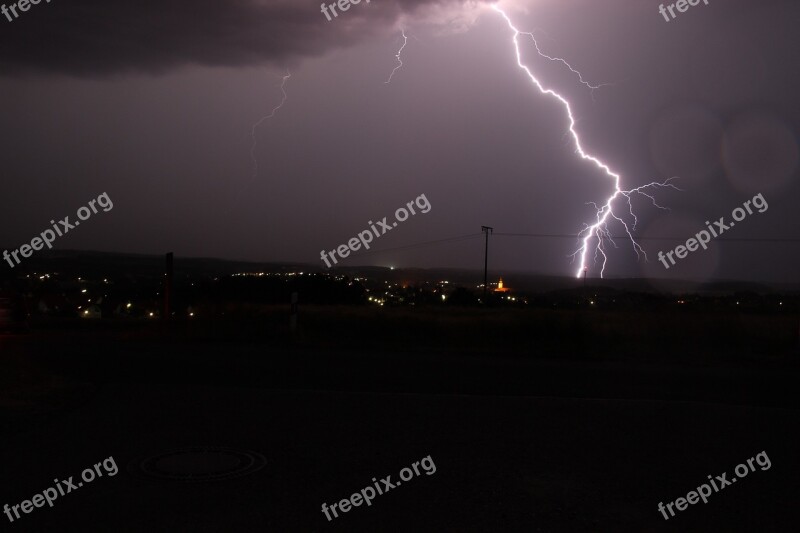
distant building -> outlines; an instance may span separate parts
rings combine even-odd
[[[493,292],[498,293],[505,293],[510,291],[510,289],[506,287],[504,287],[504,284],[502,278],[500,278],[496,288],[495,288]]]

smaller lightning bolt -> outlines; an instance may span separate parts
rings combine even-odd
[[[395,72],[403,66],[403,61],[402,63],[401,56],[402,52],[406,45],[408,40],[404,30],[405,29],[401,29],[403,39],[403,43],[395,56],[398,64],[395,67],[388,78],[384,83],[389,84],[394,76]]]
[[[255,155],[255,150],[257,142],[256,130],[264,121],[273,117],[279,109],[283,106],[286,101],[288,96],[285,90],[286,81],[291,77],[291,75],[287,68],[287,73],[282,78],[281,89],[283,96],[281,102],[275,107],[272,110],[269,114],[263,117],[252,126],[251,133],[252,140],[251,153],[251,157],[253,164],[253,177],[256,178],[258,171],[258,164]]]

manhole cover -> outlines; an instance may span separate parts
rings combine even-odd
[[[266,463],[265,457],[257,452],[238,450],[220,447],[190,447],[172,451],[146,458],[133,465],[137,472],[151,478],[188,482],[213,481],[238,477],[250,474],[264,467]]]

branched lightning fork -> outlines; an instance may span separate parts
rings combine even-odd
[[[408,39],[405,33],[405,29],[401,29],[402,36],[403,38],[403,42],[395,56],[398,64],[395,67],[388,78],[384,83],[389,84],[394,76],[395,72],[403,66],[403,63],[401,59],[401,54],[407,43]]]
[[[525,35],[531,37],[538,55],[548,60],[560,62],[579,77],[581,83],[592,89],[599,88],[584,81],[582,76],[563,59],[549,56],[541,51],[532,33],[519,31],[506,13],[495,4],[491,7],[504,18],[513,33],[513,41],[518,67],[524,71],[541,93],[552,96],[564,106],[568,117],[568,130],[572,137],[576,147],[576,151],[582,159],[591,161],[613,181],[614,193],[601,205],[593,204],[597,210],[596,220],[593,225],[584,224],[584,228],[577,234],[581,243],[579,248],[572,254],[573,260],[579,256],[580,262],[576,277],[580,277],[587,265],[587,253],[590,247],[590,240],[597,238],[594,255],[595,262],[602,256],[600,276],[603,276],[607,259],[605,243],[609,242],[616,247],[607,225],[611,218],[621,223],[638,258],[642,255],[647,259],[646,253],[636,241],[632,233],[638,221],[633,211],[630,197],[634,194],[642,195],[650,199],[655,207],[663,209],[647,191],[653,188],[669,188],[680,190],[670,183],[673,177],[661,182],[654,182],[629,190],[623,190],[620,186],[621,177],[604,162],[585,151],[575,127],[576,123],[570,104],[563,96],[551,89],[545,88],[527,66],[523,64],[519,41],[519,35]],[[628,203],[628,210],[634,221],[630,225],[613,211],[613,202],[621,197]]]
[[[264,121],[273,117],[279,109],[283,106],[286,101],[288,96],[285,89],[286,82],[291,76],[290,72],[287,69],[287,73],[282,77],[282,81],[280,87],[283,95],[280,103],[273,108],[271,112],[263,117],[252,126],[251,133],[252,140],[251,153],[251,157],[253,164],[253,177],[256,178],[258,171],[258,164],[255,155],[255,150],[257,142],[256,130]]]
[[[560,63],[567,67],[573,74],[577,75],[580,83],[591,89],[592,99],[594,96],[594,90],[605,86],[609,86],[611,84],[603,83],[598,85],[594,85],[584,80],[581,73],[575,69],[565,60],[559,57],[552,57],[542,52],[536,39],[532,32],[519,32],[519,34],[529,36],[531,39],[538,55],[551,61]]]

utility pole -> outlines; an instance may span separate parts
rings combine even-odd
[[[168,252],[165,257],[165,274],[163,305],[163,313],[162,320],[169,321],[171,317],[173,294],[173,252]]]
[[[291,295],[290,306],[290,330],[292,339],[296,338],[297,321],[298,301],[298,293],[293,291]]]
[[[488,244],[489,234],[493,231],[492,227],[485,226],[481,226],[482,232],[486,232],[485,247],[485,253],[484,276],[483,304],[486,305],[487,299],[487,286],[488,280],[487,276],[488,270]]]

